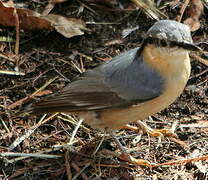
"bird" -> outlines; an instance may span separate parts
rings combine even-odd
[[[51,95],[40,101],[35,103],[31,106],[31,110],[36,114],[56,112],[65,112],[75,114],[78,118],[83,119],[85,123],[89,125],[93,128],[100,129],[107,131],[111,134],[114,139],[127,160],[138,163],[140,162],[135,159],[126,153],[119,141],[115,136],[114,131],[126,126],[129,123],[143,120],[166,108],[176,100],[183,91],[189,78],[191,70],[189,51],[201,51],[200,47],[194,44],[191,35],[190,28],[186,25],[173,20],[159,20],[148,30],[141,46],[124,52],[108,61],[94,68],[86,71],[59,92]],[[159,134],[168,131],[158,131]],[[147,163],[144,160],[143,164]]]

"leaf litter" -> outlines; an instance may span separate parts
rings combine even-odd
[[[177,179],[187,179],[191,178],[206,179],[207,175],[208,148],[207,143],[208,137],[206,124],[208,118],[207,103],[207,91],[208,75],[206,71],[207,65],[197,61],[192,61],[192,73],[186,89],[177,101],[165,110],[145,122],[153,128],[170,128],[177,119],[178,123],[174,130],[180,139],[163,139],[159,143],[157,139],[140,134],[138,143],[131,143],[139,135],[138,132],[120,130],[117,135],[122,139],[122,143],[130,150],[133,157],[142,158],[155,164],[153,168],[135,166],[121,160],[121,156],[112,140],[107,136],[94,156],[92,155],[104,134],[100,131],[92,129],[83,123],[74,137],[72,145],[68,145],[77,123],[76,117],[66,114],[56,114],[40,116],[20,111],[21,109],[51,92],[55,92],[64,87],[67,83],[86,69],[92,68],[110,58],[124,51],[137,46],[142,42],[142,35],[154,22],[147,12],[139,11],[132,4],[124,4],[120,1],[106,1],[102,4],[98,1],[91,1],[85,0],[74,2],[62,2],[53,6],[50,12],[57,12],[57,14],[46,13],[45,17],[33,10],[18,8],[7,6],[0,1],[0,13],[1,27],[12,33],[12,29],[6,26],[16,27],[17,23],[13,14],[15,9],[19,20],[20,36],[19,51],[16,55],[18,59],[9,60],[10,56],[1,56],[0,68],[3,72],[12,71],[18,66],[19,72],[25,72],[20,76],[1,73],[2,79],[0,86],[0,120],[1,126],[0,130],[1,140],[0,153],[2,162],[0,176],[9,179],[20,179],[26,176],[35,179],[51,178],[60,179],[64,177],[89,179],[96,177],[107,179],[112,178],[133,179],[140,178],[169,179],[173,177]],[[175,19],[176,15],[181,15],[183,20],[194,16],[192,6],[195,1],[190,1],[184,8],[184,14],[180,14],[180,5],[175,9],[169,4],[156,3],[153,8],[160,8],[161,13],[153,15],[160,19],[164,14]],[[194,40],[207,42],[207,34],[206,27],[207,17],[202,15],[208,12],[206,5],[204,11],[199,10],[197,21],[202,20],[197,28],[201,31],[194,28],[197,33],[192,35]],[[3,54],[13,54],[15,45],[10,40],[3,49]],[[128,36],[122,37],[123,30],[135,28],[137,23],[139,28],[134,29]],[[43,12],[45,7],[37,0],[34,8],[42,6]],[[25,1],[25,7],[30,6],[33,1]],[[83,34],[83,32],[90,29],[91,33]],[[63,35],[50,31],[54,29]],[[112,11],[103,11],[109,7]],[[44,32],[37,31],[45,28]],[[192,9],[186,12],[187,7]],[[21,59],[23,63],[17,64]],[[82,11],[78,11],[82,5]],[[70,31],[69,35],[64,32]],[[88,25],[86,28],[85,21]]]

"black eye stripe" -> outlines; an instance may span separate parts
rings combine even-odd
[[[163,39],[156,38],[150,37],[149,37],[145,39],[144,42],[146,44],[154,44],[160,47],[172,47],[176,46],[183,47],[183,43],[184,45],[185,43],[173,41],[171,41]]]
[[[154,44],[160,47],[171,47],[169,48],[177,46],[188,50],[199,51],[200,51],[200,48],[197,46],[191,43],[182,42],[172,41],[164,39],[162,39],[151,37],[147,37],[144,41],[144,45],[149,44]]]
[[[144,48],[147,44],[154,44],[159,47],[179,47],[192,51],[202,51],[202,49],[196,45],[192,43],[180,42],[172,41],[164,39],[161,39],[153,37],[147,37],[143,42],[137,53],[138,57],[141,54]]]

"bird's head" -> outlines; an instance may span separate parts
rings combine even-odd
[[[147,35],[144,41],[144,44],[153,44],[159,47],[177,48],[180,49],[191,51],[201,51],[201,49],[193,43],[189,26],[186,25],[172,20],[161,20],[157,22],[148,30]]]

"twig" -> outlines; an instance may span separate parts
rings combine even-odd
[[[72,179],[72,175],[69,161],[69,149],[67,149],[67,151],[65,153],[65,162],[67,175],[67,179],[70,180]]]
[[[12,71],[6,70],[0,70],[0,74],[11,75],[19,76],[23,76],[26,74],[23,72]]]
[[[189,4],[190,0],[185,0],[185,1],[182,6],[180,10],[180,16],[179,14],[176,18],[177,21],[181,22],[182,18],[186,8],[187,8],[188,4]]]
[[[169,161],[170,162],[161,163],[154,165],[155,167],[160,166],[175,165],[181,164],[185,164],[197,161],[204,160],[208,160],[208,155],[204,155],[204,156],[197,157],[184,159]]]
[[[53,78],[48,81],[40,88],[31,95],[32,96],[33,96],[39,92],[43,90],[54,81],[59,77],[57,76]]]
[[[91,162],[87,163],[75,176],[71,179],[73,180],[77,179],[78,176],[83,173],[85,169],[89,167],[91,164]]]
[[[12,62],[14,62],[14,60],[7,55],[2,53],[1,51],[0,56],[2,58],[4,58]]]
[[[196,60],[207,66],[208,66],[208,61],[195,54],[191,53],[190,56]]]
[[[71,145],[78,130],[80,126],[84,119],[82,118],[78,121],[77,125],[74,130],[71,137],[69,142],[68,145]]]
[[[154,2],[152,1],[148,1],[134,0],[130,0],[139,7],[150,17],[156,20],[158,20],[162,17],[161,16],[164,18],[167,16],[161,12],[161,11],[154,7]]]
[[[81,69],[72,61],[71,64],[74,68],[78,70],[79,73],[83,73]]]
[[[32,128],[29,130],[25,132],[25,134],[15,139],[15,141],[10,145],[8,149],[11,151],[16,147],[23,141],[27,138],[34,132],[37,127],[33,127],[35,128]],[[43,115],[40,120],[39,122],[42,122],[46,115]]]
[[[105,131],[103,136],[95,150],[92,155],[93,156],[97,153],[100,147],[105,139],[106,131]]]
[[[41,125],[45,123],[50,120],[58,114],[59,113],[56,113],[52,115],[51,116],[44,120],[44,119],[46,116],[46,114],[42,116],[40,120],[36,125],[32,126],[29,130],[25,132],[25,134],[21,136],[16,139],[15,140],[9,147],[8,149],[11,151],[16,147],[23,141],[27,138]]]
[[[191,76],[190,79],[198,78],[199,77],[208,72],[208,69],[205,69],[205,70],[201,72],[198,74]]]
[[[54,113],[54,114],[50,116],[44,120],[40,121],[35,125],[30,128],[38,128],[40,125],[44,124],[55,117],[55,116],[59,114],[60,113]],[[45,116],[45,115],[44,114],[44,116]]]
[[[59,146],[61,145],[55,146],[55,145],[50,149],[46,150],[37,152],[37,154],[44,154],[49,153],[53,151],[57,151],[64,148],[66,145]],[[7,159],[7,163],[11,163],[11,164],[24,159],[29,158],[29,156],[24,156],[16,158],[8,160]],[[69,150],[74,153],[78,153],[76,151],[72,150],[72,148]],[[85,155],[84,155],[80,153],[78,154],[85,157]]]
[[[78,165],[73,162],[72,163],[72,167],[78,172],[80,172],[80,167],[79,169]],[[89,179],[86,175],[86,173],[85,175],[82,171],[81,175],[84,180],[88,180]]]
[[[50,84],[58,78],[57,77],[53,78],[48,81],[41,87],[33,93],[30,95],[17,101],[12,104],[6,107],[9,109],[13,109],[18,106],[22,104],[29,99],[30,99],[36,96],[39,92],[43,90]]]
[[[60,114],[63,115],[67,117],[67,118],[61,116],[57,116],[58,118],[64,121],[70,122],[71,124],[76,125],[77,123],[77,121],[71,116],[67,114],[63,113]],[[84,129],[86,131],[87,131],[88,134],[91,130],[83,125],[80,125],[80,127]]]
[[[97,13],[91,8],[85,4],[78,0],[76,1],[79,3],[84,7],[92,12],[96,15],[98,16],[98,13]]]
[[[15,50],[15,54],[18,55],[19,53],[19,43],[20,39],[19,32],[20,29],[19,24],[19,18],[16,8],[14,8],[13,15],[14,13],[15,21],[16,33],[16,37]]]
[[[0,152],[0,156],[5,157],[14,157],[18,156],[25,157],[29,157],[44,158],[49,158],[47,159],[51,158],[49,159],[53,158],[51,159],[55,158],[59,158],[63,156],[59,155],[55,155],[47,154],[33,153],[21,153],[7,152],[2,152],[1,154]]]
[[[91,21],[87,21],[86,24],[90,24],[99,25],[109,25],[120,24],[122,23],[116,22],[97,22]]]
[[[1,119],[1,123],[2,123],[8,134],[9,133],[11,132],[4,121]]]

